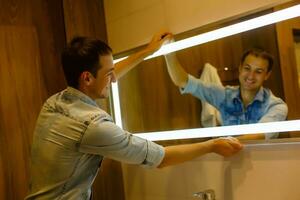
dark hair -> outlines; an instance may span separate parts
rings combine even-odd
[[[274,59],[272,55],[263,49],[261,48],[252,48],[244,52],[241,58],[241,64],[242,64],[248,55],[253,55],[260,58],[264,59],[268,61],[268,71],[269,73],[272,69],[274,61]]]
[[[66,80],[68,85],[78,89],[79,84],[78,81],[80,76],[83,71],[89,71],[95,78],[98,70],[101,66],[99,64],[99,56],[111,54],[112,50],[108,45],[100,40],[92,38],[84,37],[74,37],[64,50],[61,56],[61,60]]]

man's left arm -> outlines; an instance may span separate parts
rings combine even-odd
[[[286,103],[281,100],[271,105],[267,112],[265,113],[259,121],[259,123],[269,122],[282,121],[287,120],[288,108],[286,104]],[[266,133],[262,135],[264,135],[265,139],[269,139],[276,138],[278,137],[279,133]]]
[[[268,122],[278,121],[282,121],[286,120],[288,112],[288,108],[286,104],[281,100],[271,105],[270,106],[268,110],[262,117],[259,121],[259,123]]]
[[[143,49],[131,55],[125,59],[115,64],[115,70],[116,78],[118,79],[120,78],[136,66],[141,62],[148,56],[152,55],[155,52],[160,49],[164,42],[170,39],[171,37],[171,33],[164,31],[163,31],[154,35],[150,43]]]

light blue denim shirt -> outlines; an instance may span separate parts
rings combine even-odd
[[[68,87],[67,89],[50,97],[43,106],[37,121],[32,147],[31,168],[31,180],[29,190],[29,194],[25,199],[64,199],[85,200],[90,199],[91,191],[91,187],[103,158],[105,157],[128,163],[144,165],[148,167],[157,167],[161,162],[164,156],[164,151],[163,147],[152,142],[132,135],[115,125],[109,115],[98,107],[94,101],[84,94],[74,88]]]
[[[219,110],[223,121],[223,125],[235,125],[257,123],[264,122],[281,121],[286,119],[288,110],[287,106],[283,100],[279,98],[274,96],[271,91],[265,88],[261,87],[259,91],[256,95],[253,101],[245,108],[241,99],[239,86],[229,86],[223,87],[218,85],[210,84],[205,83],[198,79],[190,75],[188,77],[188,82],[184,89],[180,89],[182,94],[189,93],[203,101],[207,102],[212,105]],[[279,134],[266,134],[266,139],[272,138],[277,136]]]

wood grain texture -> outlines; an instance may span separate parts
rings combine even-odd
[[[67,40],[69,41],[75,36],[89,36],[98,38],[106,41],[107,36],[106,33],[105,20],[103,0],[63,0],[64,9],[64,13],[66,32]]]
[[[0,94],[0,200],[16,200],[23,199],[26,195],[29,182],[30,152],[34,126],[42,104],[48,97],[66,86],[60,63],[60,53],[65,43],[64,31],[62,13],[62,2],[59,0],[18,0],[10,1],[0,0],[1,9],[0,16],[0,84],[1,87]]]
[[[292,120],[293,119],[300,119],[300,109],[299,105],[300,97],[300,90],[298,80],[299,79],[296,60],[295,51],[294,41],[293,30],[294,29],[300,30],[300,17],[281,22],[276,24],[276,28],[278,40],[278,45],[280,57],[280,63],[282,74],[283,84],[285,99],[289,109],[288,119]],[[275,10],[279,10],[294,5],[299,4],[300,2],[299,0],[295,0],[291,2],[277,7],[276,6]],[[289,133],[290,137],[300,137],[300,131],[292,132]]]
[[[293,33],[293,29],[297,29],[300,30],[300,17],[293,19],[281,22],[276,24],[277,35],[278,39],[278,45],[280,57],[280,64],[282,73],[283,85],[286,103],[287,103],[289,108],[289,112],[288,119],[300,119],[300,109],[299,105],[300,97],[300,93],[298,81],[298,75],[295,52]],[[294,4],[296,3],[300,3],[300,1],[294,1],[291,3],[276,7],[276,10],[278,10]]]
[[[1,121],[1,142],[0,151],[1,153],[2,169],[4,181],[5,192],[0,194],[5,196],[1,199],[22,199],[26,193],[29,182],[29,167],[30,149],[35,122],[41,106],[46,96],[45,87],[40,64],[40,53],[38,43],[37,34],[34,27],[6,26],[0,26],[0,64],[0,84],[2,88],[0,103],[2,120]]]

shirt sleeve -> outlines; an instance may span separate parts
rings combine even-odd
[[[205,83],[199,79],[197,79],[191,75],[188,75],[188,81],[185,87],[180,89],[181,94],[184,94],[189,93],[203,101],[204,101],[212,105],[217,108],[219,108],[222,101],[223,103],[225,96],[225,89],[223,86],[216,84],[209,83]]]
[[[286,120],[288,112],[288,108],[285,102],[280,99],[273,96],[271,98],[271,102],[272,102],[268,110],[259,121],[259,123],[270,122],[278,121],[282,121]],[[266,140],[267,139],[277,138],[279,134],[280,133],[266,133],[265,136]]]
[[[164,155],[164,148],[161,146],[155,143],[131,134],[123,130],[116,125],[112,122],[108,120],[103,121],[99,119],[92,122],[88,127],[83,136],[79,149],[81,152],[93,154],[97,154],[119,161],[131,164],[139,164],[144,165],[148,167],[156,167],[160,164],[163,159]]]

